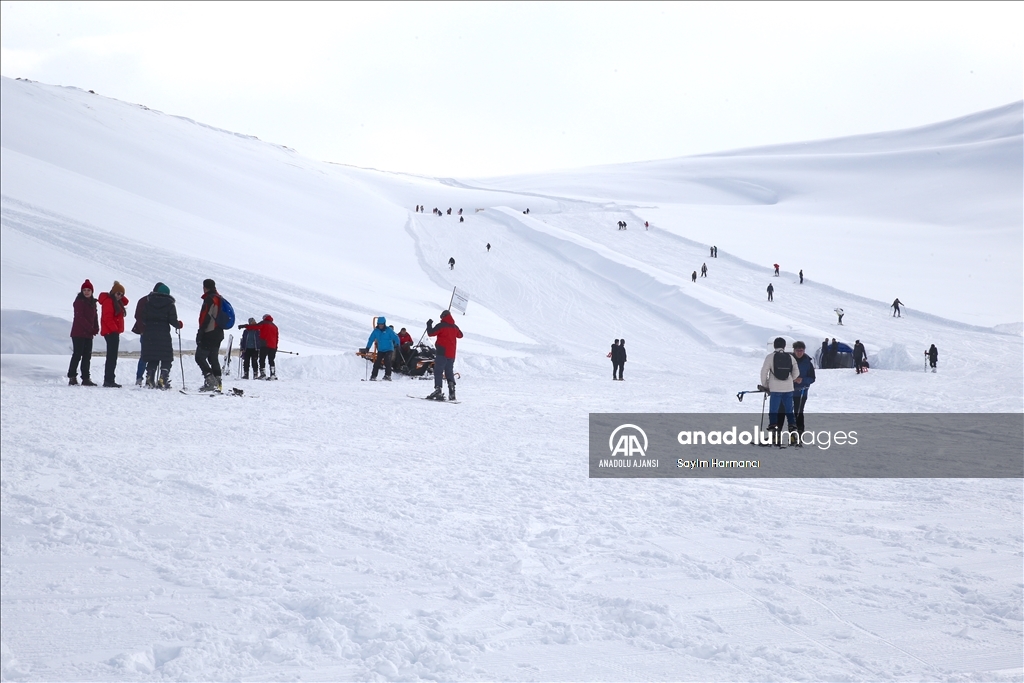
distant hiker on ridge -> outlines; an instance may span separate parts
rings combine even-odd
[[[776,277],[780,276],[780,265],[776,263],[772,265],[774,265],[774,276]]]
[[[773,301],[773,296],[774,288],[772,284],[770,283],[767,288],[768,301],[771,302]]]
[[[799,283],[802,284],[804,283],[804,276],[802,268],[799,272]]]

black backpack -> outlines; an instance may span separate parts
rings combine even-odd
[[[773,359],[772,375],[779,380],[787,380],[791,376],[793,365],[792,367],[793,360],[789,353],[782,352],[780,353],[775,353]]]

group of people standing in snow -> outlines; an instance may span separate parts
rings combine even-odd
[[[87,279],[83,283],[73,305],[74,315],[71,332],[73,351],[68,373],[69,385],[77,385],[80,371],[83,386],[96,386],[91,377],[92,339],[99,333],[106,341],[106,358],[103,387],[122,388],[115,380],[120,337],[124,332],[128,300],[123,286],[116,280],[110,290],[94,298],[92,282]],[[152,291],[137,300],[131,332],[140,335],[141,351],[136,373],[136,385],[165,389],[170,388],[174,353],[171,330],[180,331],[185,325],[178,317],[175,300],[166,284],[158,281]],[[229,318],[223,314],[231,307],[219,294],[214,279],[205,279],[202,286],[203,291],[198,323],[195,359],[204,376],[202,391],[221,391],[222,373],[219,355],[227,319],[233,324],[233,312]],[[259,357],[261,373],[264,359],[269,360],[272,376],[277,346],[277,328],[269,314],[258,324],[250,317],[249,324],[238,327],[257,335],[263,342]],[[251,341],[243,332],[243,347]]]
[[[623,381],[623,373],[624,365],[627,360],[627,356],[625,348],[625,339],[615,339],[607,356],[611,360],[613,368],[612,377],[613,380]]]
[[[464,336],[448,309],[441,311],[439,324],[435,326],[432,319],[426,320],[426,335],[436,338],[434,361],[434,391],[425,398],[440,401],[456,401],[456,387],[454,364],[457,352],[457,340]],[[406,354],[410,354],[413,346],[412,338],[404,327],[396,334],[393,326],[388,326],[385,316],[378,316],[363,351],[367,352],[376,345],[376,354],[371,375],[369,381],[377,381],[380,369],[385,369],[383,381],[392,381],[392,371],[396,354],[402,354],[402,363],[407,360]],[[446,381],[448,392],[447,399],[442,391]]]

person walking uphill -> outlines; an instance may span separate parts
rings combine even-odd
[[[103,386],[110,388],[122,388],[116,381],[116,368],[120,334],[124,333],[124,322],[128,300],[124,295],[125,289],[116,279],[109,293],[105,292],[99,295],[98,300],[101,309],[100,324],[100,334],[106,342],[106,352],[104,381]]]
[[[93,338],[100,330],[97,312],[97,301],[92,295],[94,290],[91,281],[86,279],[83,283],[73,303],[74,317],[70,335],[73,343],[73,352],[68,372],[69,385],[78,385],[77,378],[79,363],[81,367],[82,386],[97,386],[90,378],[90,370],[93,342]]]
[[[377,381],[377,377],[382,364],[385,370],[384,381],[391,381],[393,358],[395,348],[400,346],[400,341],[396,333],[388,327],[384,316],[379,316],[375,327],[369,337],[366,345],[367,349],[371,349],[375,341],[377,345],[376,357],[370,377],[370,381]]]
[[[799,364],[792,355],[785,352],[786,340],[778,336],[773,343],[773,352],[767,355],[760,371],[758,385],[767,387],[770,396],[769,411],[769,430],[781,432],[781,421],[777,415],[781,407],[785,411],[790,432],[798,431],[793,402],[794,381],[800,378]],[[784,446],[786,441],[780,438],[777,445]]]
[[[936,345],[931,343],[930,347],[926,353],[932,372],[936,371],[938,356],[938,351]]]
[[[166,389],[170,388],[170,371],[173,363],[174,353],[170,329],[180,330],[184,325],[178,318],[174,299],[166,285],[158,282],[147,297],[147,303],[144,310],[144,334],[142,338],[142,359],[146,364],[146,387]],[[159,365],[160,377],[156,379],[156,372]]]
[[[442,391],[442,378],[446,379],[448,386],[448,400],[456,400],[455,382],[453,369],[458,339],[463,337],[463,333],[456,324],[447,308],[440,315],[441,322],[435,327],[432,319],[427,321],[427,335],[438,338],[435,344],[436,350],[434,368],[434,376],[435,390],[426,398],[441,401],[445,400]]]
[[[222,374],[219,357],[219,349],[224,337],[224,331],[218,324],[217,319],[221,310],[222,300],[216,289],[215,281],[207,278],[203,283],[203,302],[199,316],[199,330],[197,334],[195,360],[204,375],[205,383],[199,391],[220,391],[222,386],[221,378]]]

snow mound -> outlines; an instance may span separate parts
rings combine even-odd
[[[923,365],[923,360],[916,359],[909,351],[905,345],[897,343],[886,347],[874,354],[874,358],[868,358],[872,369],[898,370],[903,371],[920,370]]]

